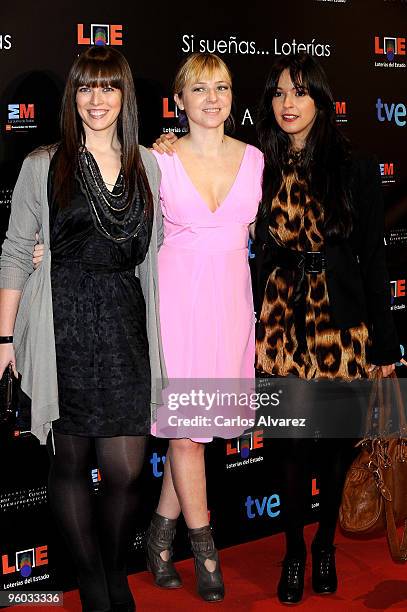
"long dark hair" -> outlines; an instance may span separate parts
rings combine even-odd
[[[85,134],[82,122],[76,107],[76,96],[78,88],[82,86],[95,87],[111,86],[120,90],[122,95],[122,106],[117,123],[117,133],[121,148],[121,162],[125,181],[129,187],[129,197],[133,198],[137,188],[144,199],[149,213],[152,213],[153,205],[151,192],[138,146],[138,117],[133,78],[128,62],[118,50],[108,46],[93,46],[83,51],[75,60],[68,75],[61,107],[60,122],[61,140],[55,165],[54,184],[54,197],[58,196],[59,206],[68,206],[70,198],[73,178],[77,169],[79,148],[85,143]]]
[[[324,210],[324,231],[325,237],[333,240],[348,237],[352,230],[353,222],[353,209],[349,191],[346,168],[350,160],[350,144],[336,125],[334,100],[323,68],[312,56],[303,53],[281,57],[275,61],[268,76],[258,110],[257,125],[258,138],[265,157],[265,168],[263,178],[263,197],[259,212],[263,216],[267,216],[273,199],[277,194],[281,186],[284,168],[290,149],[289,136],[277,124],[272,107],[272,103],[281,73],[288,68],[293,85],[299,89],[304,89],[314,101],[317,111],[315,120],[306,138],[301,157],[302,173],[308,182],[312,195],[320,201]]]

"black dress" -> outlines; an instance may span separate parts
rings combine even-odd
[[[54,201],[50,206],[50,227],[52,260],[51,277],[59,395],[60,418],[52,424],[55,431],[67,434],[91,436],[145,435],[150,432],[150,398],[151,382],[145,304],[139,281],[135,274],[135,266],[145,258],[151,233],[151,220],[146,215],[137,237],[122,243],[113,242],[99,232],[92,218],[88,200],[76,178],[70,207],[62,208]]]

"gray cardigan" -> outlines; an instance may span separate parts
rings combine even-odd
[[[32,416],[31,431],[44,445],[53,421],[59,418],[57,376],[50,273],[51,265],[49,214],[47,195],[47,180],[51,152],[45,149],[37,149],[24,160],[13,194],[10,221],[0,260],[0,288],[23,290],[15,323],[14,338],[17,370],[21,375],[21,389],[32,399]],[[162,215],[159,200],[160,171],[154,156],[146,149],[140,146],[140,151],[153,196],[155,212],[150,245],[145,260],[136,268],[135,273],[139,277],[146,304],[147,328],[149,342],[152,390],[151,394],[152,418],[155,421],[155,405],[161,402],[161,392],[166,383],[166,372],[160,332],[159,304],[157,274],[157,253],[163,237]],[[45,246],[45,254],[41,264],[34,272],[32,258],[36,232],[40,232],[40,237]]]

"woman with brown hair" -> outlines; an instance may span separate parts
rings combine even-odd
[[[110,47],[89,47],[74,61],[68,76],[61,109],[61,140],[58,145],[33,151],[25,160],[14,191],[10,223],[1,258],[0,287],[0,372],[10,363],[22,375],[21,388],[32,399],[32,432],[48,446],[50,458],[49,501],[74,558],[83,610],[97,612],[135,610],[134,601],[128,585],[125,560],[130,531],[139,497],[138,478],[144,459],[146,438],[151,426],[150,401],[157,402],[165,371],[160,342],[156,269],[157,240],[162,220],[158,207],[159,170],[153,156],[138,144],[137,108],[130,66],[121,53]],[[95,516],[89,470],[94,450],[102,477]],[[31,261],[36,231],[40,233],[46,248],[41,265],[33,272]]]

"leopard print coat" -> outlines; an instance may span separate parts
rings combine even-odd
[[[295,277],[298,271],[275,267],[268,277],[256,334],[256,367],[258,371],[274,375],[285,376],[292,374],[304,379],[323,378],[339,378],[347,381],[367,377],[366,348],[368,344],[368,331],[364,322],[353,328],[339,330],[332,325],[330,318],[329,299],[324,271],[305,275],[305,307],[302,313],[295,312],[294,291],[297,281]],[[310,194],[306,181],[300,177],[294,165],[290,164],[279,192],[272,202],[268,231],[279,246],[302,251],[319,251],[323,249],[323,211],[321,206]]]

